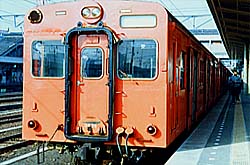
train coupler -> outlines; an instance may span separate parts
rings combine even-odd
[[[96,147],[92,148],[90,143],[86,143],[83,145],[78,147],[78,149],[75,155],[75,157],[81,160],[81,161],[96,160],[98,159],[99,151],[100,151],[100,147]]]

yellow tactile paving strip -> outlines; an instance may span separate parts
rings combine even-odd
[[[248,143],[246,139],[246,133],[244,117],[243,115],[242,104],[236,104],[235,107],[234,118],[233,137],[233,141],[231,147],[230,165],[250,165],[250,157]]]

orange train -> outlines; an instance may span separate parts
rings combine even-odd
[[[78,151],[84,152],[80,159],[91,162],[90,158],[97,159],[102,151],[109,151],[111,157],[118,153],[120,160],[126,158],[139,162],[143,157],[143,153],[148,150],[152,151],[161,148],[166,148],[182,133],[191,129],[209,110],[224,91],[229,72],[210,52],[195,39],[193,35],[170,14],[164,7],[157,3],[137,1],[107,1],[103,0],[93,1],[87,0],[83,1],[59,3],[39,6],[31,10],[25,17],[24,37],[25,41],[24,45],[23,130],[23,139],[52,142],[78,147]]]

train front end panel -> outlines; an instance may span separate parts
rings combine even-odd
[[[107,145],[123,145],[143,147],[167,147],[167,133],[169,129],[167,125],[167,96],[168,74],[167,57],[168,15],[165,9],[158,4],[147,2],[110,1],[79,1],[77,2],[52,4],[35,8],[28,13],[25,20],[24,77],[23,130],[23,138],[33,140],[63,142],[101,142]],[[144,8],[138,7],[143,4]]]

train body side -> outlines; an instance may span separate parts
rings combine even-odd
[[[168,90],[169,104],[168,111],[171,117],[168,116],[168,124],[173,132],[169,134],[169,144],[173,140],[182,132],[186,129],[188,130],[198,123],[226,90],[227,79],[229,71],[196,39],[194,38],[192,34],[185,29],[171,14],[169,17],[169,26],[168,45],[169,85]]]

